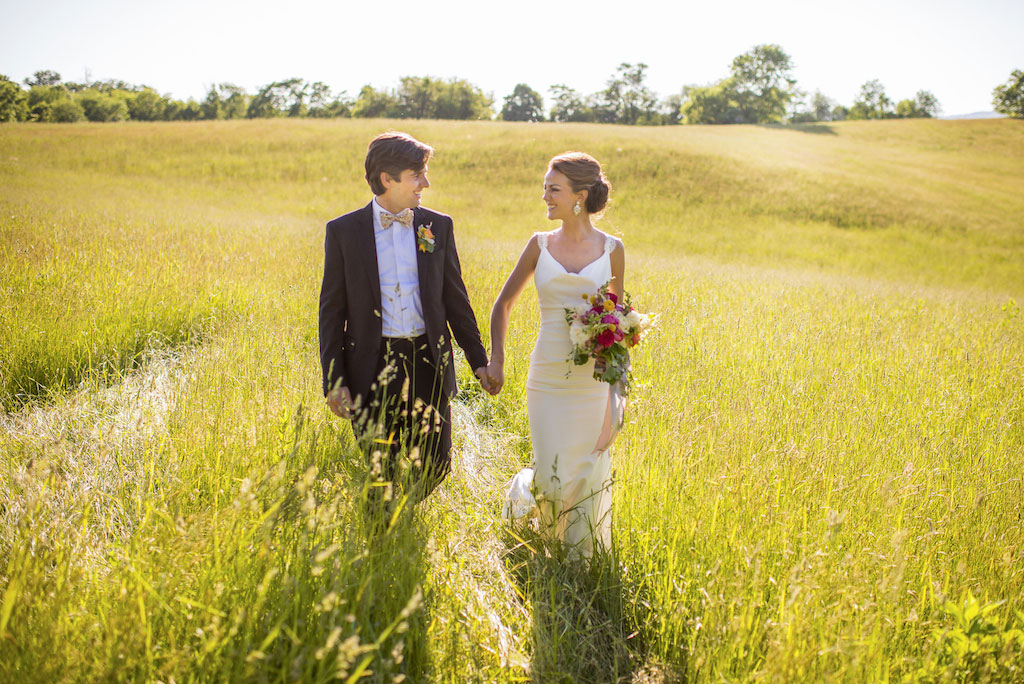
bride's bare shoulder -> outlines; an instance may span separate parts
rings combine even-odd
[[[542,247],[546,245],[546,233],[534,233],[527,242],[524,248],[521,256],[534,260],[539,256]]]

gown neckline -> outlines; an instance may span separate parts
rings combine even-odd
[[[542,250],[554,263],[560,267],[565,274],[574,275],[580,275],[589,267],[597,263],[609,253],[606,247],[602,253],[592,261],[581,267],[579,271],[570,271],[550,253],[545,241],[545,245],[542,245]]]

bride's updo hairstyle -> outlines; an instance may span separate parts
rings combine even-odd
[[[569,179],[573,192],[588,191],[585,207],[588,213],[594,214],[603,210],[607,205],[611,188],[610,183],[603,173],[600,163],[590,155],[580,152],[567,152],[556,156],[549,162],[549,167],[563,174]]]

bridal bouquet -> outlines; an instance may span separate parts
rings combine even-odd
[[[582,294],[583,303],[574,308],[565,308],[565,314],[573,347],[570,358],[577,365],[585,365],[591,358],[604,361],[603,372],[595,368],[594,377],[613,385],[622,382],[622,394],[628,393],[630,367],[628,350],[638,345],[654,324],[654,316],[639,313],[631,305],[628,293],[619,301],[615,294],[609,291],[607,282],[594,295]]]

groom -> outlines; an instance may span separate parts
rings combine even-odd
[[[434,149],[406,134],[394,132],[378,135],[369,145],[365,161],[365,177],[375,197],[367,206],[330,221],[326,229],[324,272],[319,304],[319,333],[324,392],[332,412],[351,421],[356,437],[368,445],[372,473],[386,483],[396,479],[397,459],[403,448],[409,451],[424,498],[450,471],[451,426],[450,399],[457,391],[451,336],[456,340],[486,391],[492,391],[485,370],[488,361],[462,276],[451,217],[419,206],[423,189],[428,188],[427,165]]]

